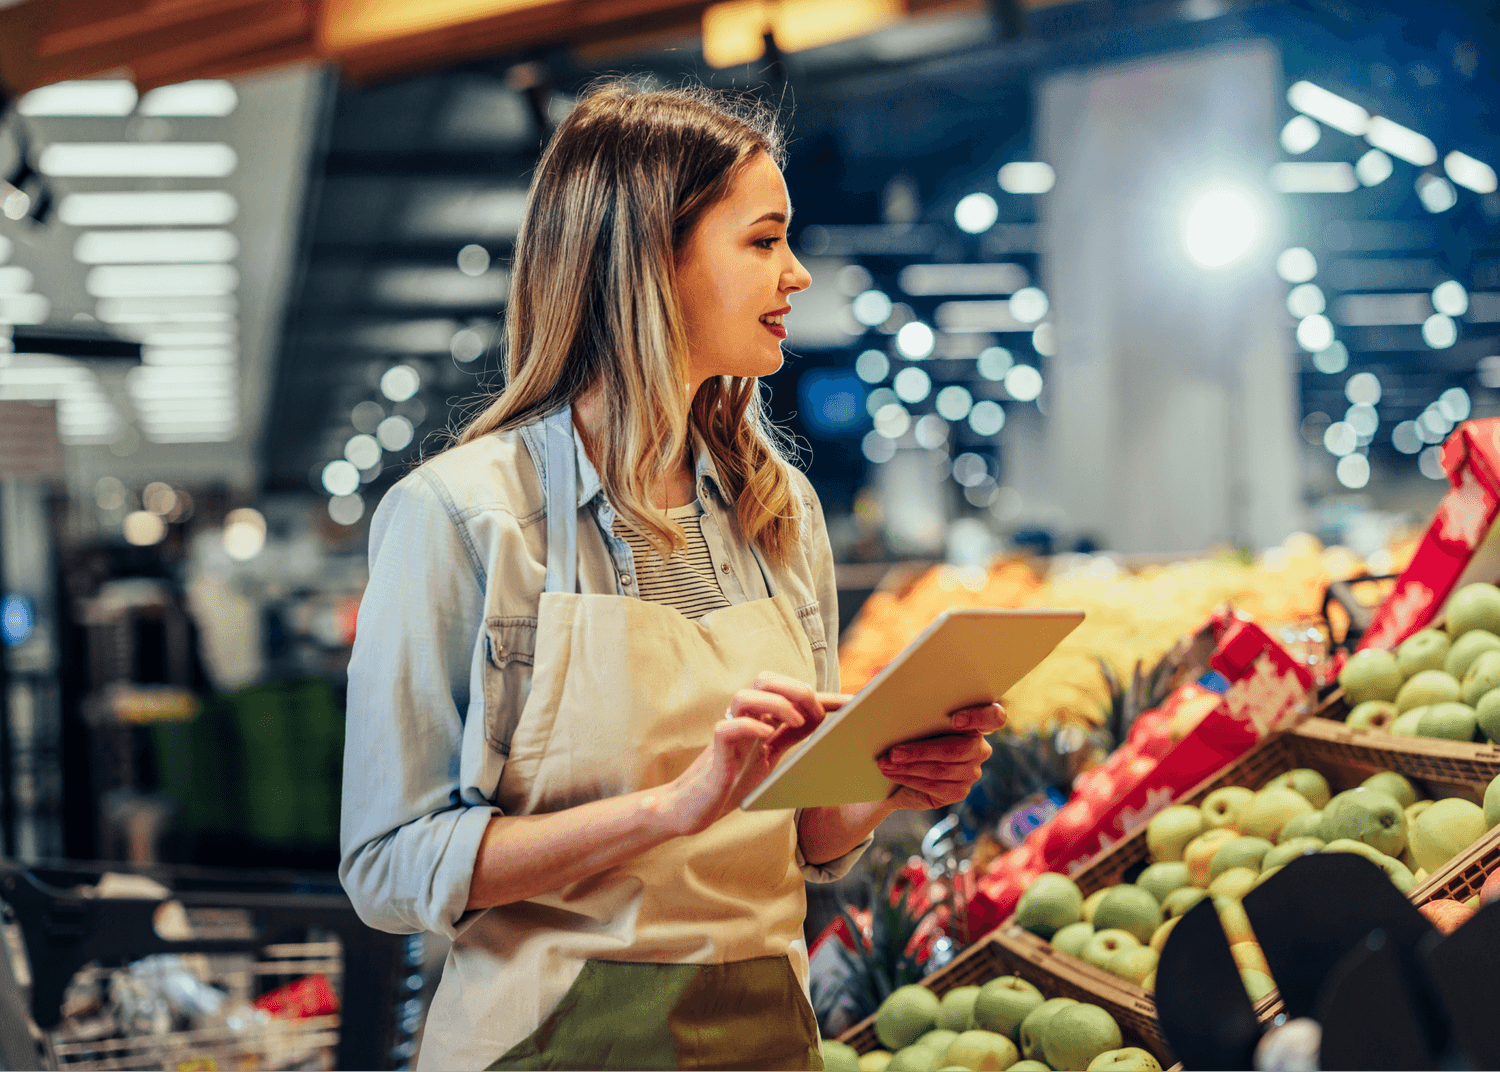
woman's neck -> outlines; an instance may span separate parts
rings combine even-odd
[[[599,453],[595,445],[607,434],[605,410],[602,394],[597,387],[586,392],[575,400],[572,407],[575,428],[582,439],[585,451],[596,466]],[[688,505],[696,499],[695,476],[691,451],[687,451],[680,463],[662,483],[651,491],[652,502],[659,508],[664,509]]]

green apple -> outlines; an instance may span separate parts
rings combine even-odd
[[[1102,1053],[1122,1047],[1122,1037],[1118,1024],[1108,1012],[1096,1005],[1076,1003],[1060,1010],[1044,1026],[1043,1058],[1055,1069],[1087,1069],[1090,1063]]]
[[[1245,910],[1240,900],[1228,897],[1214,897],[1213,905],[1227,940],[1231,946],[1244,942],[1255,942],[1256,938]]]
[[[1386,791],[1405,809],[1417,801],[1420,794],[1407,778],[1395,771],[1385,770],[1371,775],[1361,782],[1361,786]]]
[[[1450,639],[1444,632],[1431,628],[1418,631],[1401,644],[1396,651],[1398,665],[1404,677],[1408,679],[1424,669],[1443,670],[1450,645]]]
[[[1459,680],[1449,673],[1436,670],[1420,671],[1403,684],[1395,700],[1398,711],[1404,714],[1414,708],[1438,703],[1460,701],[1462,697],[1462,688]]]
[[[1121,949],[1130,948],[1143,944],[1134,933],[1119,929],[1105,929],[1097,932],[1085,945],[1082,959],[1102,969],[1110,958]]]
[[[1375,700],[1362,703],[1355,707],[1346,718],[1345,724],[1352,728],[1387,730],[1399,714],[1393,702]]]
[[[1460,798],[1449,798],[1436,801],[1414,821],[1410,835],[1411,854],[1421,867],[1432,873],[1483,835],[1490,828],[1482,807]]]
[[[1392,857],[1399,856],[1406,843],[1406,826],[1402,807],[1391,794],[1379,789],[1361,786],[1336,795],[1324,810],[1318,836],[1327,844],[1342,839],[1361,841]]]
[[[1266,854],[1261,864],[1262,871],[1282,866],[1303,855],[1317,853],[1323,848],[1325,843],[1315,836],[1299,836],[1283,841]]]
[[[1492,828],[1500,824],[1500,776],[1496,776],[1487,786],[1483,799],[1483,811],[1487,828]]]
[[[947,1049],[958,1036],[959,1032],[940,1028],[936,1028],[920,1036],[913,1045],[924,1047],[931,1051],[940,1061]]]
[[[1050,872],[1040,875],[1019,899],[1016,909],[1017,924],[1042,938],[1049,938],[1059,929],[1082,918],[1083,897],[1076,884],[1066,876]]]
[[[1444,671],[1461,682],[1480,655],[1488,651],[1500,651],[1500,637],[1488,629],[1476,629],[1464,633],[1455,639],[1445,660]]]
[[[1079,1004],[1074,998],[1051,998],[1037,1005],[1026,1017],[1019,1027],[1019,1041],[1023,1056],[1030,1060],[1040,1060],[1043,1056],[1042,1044],[1046,1026],[1054,1016],[1064,1009]]]
[[[1500,650],[1488,650],[1482,652],[1473,662],[1462,680],[1463,702],[1474,708],[1485,694],[1500,686]]]
[[[1206,796],[1201,806],[1205,827],[1209,829],[1217,829],[1227,827],[1236,827],[1241,810],[1254,798],[1254,792],[1247,787],[1237,786],[1227,786],[1213,791]]]
[[[1179,861],[1161,862],[1148,865],[1135,880],[1136,885],[1152,894],[1159,902],[1163,902],[1170,893],[1191,884],[1187,865]]]
[[[1039,1060],[1023,1060],[1010,1066],[1007,1072],[1053,1072],[1050,1066]]]
[[[1257,884],[1260,873],[1257,868],[1245,867],[1232,867],[1222,873],[1211,881],[1207,891],[1209,895],[1217,898],[1221,896],[1236,899],[1241,898]]]
[[[1091,922],[1080,921],[1061,928],[1052,937],[1051,944],[1060,951],[1076,957],[1081,957],[1083,948],[1095,932]]]
[[[1276,785],[1291,789],[1306,798],[1314,809],[1324,807],[1331,795],[1328,783],[1322,774],[1309,768],[1295,768],[1274,777],[1261,787],[1262,792],[1271,786]]]
[[[1364,842],[1347,839],[1337,839],[1327,844],[1323,851],[1327,853],[1349,853],[1365,857],[1382,869],[1401,893],[1405,894],[1410,892],[1418,882],[1408,866],[1400,860],[1390,857]]]
[[[1019,1049],[1011,1039],[1002,1034],[984,1030],[970,1030],[962,1033],[949,1045],[943,1060],[948,1064],[961,1066],[977,1072],[1000,1072],[1008,1069],[1020,1059]]]
[[[1147,1051],[1138,1047],[1125,1047],[1111,1050],[1097,1056],[1088,1066],[1087,1072],[1161,1072],[1162,1067],[1155,1057]]]
[[[1284,826],[1278,837],[1278,844],[1286,843],[1294,838],[1308,836],[1316,836],[1320,826],[1322,810],[1314,810],[1294,817]]]
[[[1435,802],[1431,800],[1416,800],[1404,807],[1404,816],[1408,826],[1424,811]]]
[[[1263,868],[1253,885],[1257,887],[1263,884],[1277,873],[1282,870],[1285,865],[1280,864]]]
[[[1147,826],[1147,844],[1152,859],[1160,862],[1181,861],[1183,850],[1188,843],[1205,829],[1204,817],[1199,808],[1188,805],[1174,805],[1166,808],[1152,817]]]
[[[1148,947],[1160,954],[1171,931],[1181,917],[1177,916],[1165,920],[1152,937]]]
[[[1242,836],[1226,844],[1215,854],[1210,863],[1209,872],[1211,881],[1227,870],[1233,867],[1243,867],[1259,870],[1266,855],[1274,847],[1270,841],[1258,837]]]
[[[1445,627],[1449,637],[1458,637],[1474,630],[1484,630],[1494,633],[1500,633],[1500,588],[1487,583],[1472,583],[1456,591],[1449,599],[1444,607]]]
[[[1297,815],[1315,810],[1312,804],[1302,794],[1279,785],[1274,785],[1258,792],[1241,813],[1239,827],[1243,834],[1261,838],[1273,844],[1285,824]]]
[[[1163,900],[1163,909],[1168,918],[1177,918],[1184,914],[1207,895],[1206,889],[1195,886],[1190,886],[1174,891]]]
[[[1389,732],[1396,735],[1416,736],[1421,717],[1425,714],[1428,708],[1424,705],[1403,713],[1396,718],[1394,722],[1390,724]]]
[[[1467,742],[1473,739],[1476,729],[1475,710],[1464,703],[1449,702],[1430,705],[1418,723],[1417,736]]]
[[[1494,743],[1500,743],[1500,689],[1494,689],[1482,696],[1476,705],[1476,722],[1487,738]]]
[[[930,990],[915,983],[896,988],[883,1002],[877,1011],[875,1025],[877,1035],[884,1047],[896,1052],[912,1044],[935,1025],[940,1006],[939,998]]]
[[[1044,1003],[1044,997],[1034,985],[1015,976],[1002,976],[982,985],[974,1007],[974,1020],[976,1028],[996,1032],[1016,1039],[1021,1025],[1028,1015]]]
[[[1123,949],[1112,956],[1105,964],[1105,969],[1116,976],[1138,985],[1157,968],[1158,953],[1147,944],[1140,947]]]
[[[897,1049],[886,1066],[888,1072],[931,1072],[940,1067],[941,1054],[933,1052],[930,1047],[914,1044]]]
[[[980,991],[979,986],[960,986],[943,995],[940,1001],[940,1009],[936,1022],[937,1028],[959,1032],[969,1031],[974,1025],[974,1006]]]
[[[893,1056],[890,1052],[876,1049],[859,1055],[859,1069],[863,1072],[886,1072]]]
[[[1246,990],[1253,1002],[1257,1002],[1276,989],[1274,981],[1264,973],[1256,969],[1241,969],[1240,974]]]
[[[1092,923],[1093,915],[1099,902],[1108,891],[1109,886],[1096,891],[1085,898],[1082,911],[1082,920]]]
[[[1395,656],[1391,652],[1380,649],[1367,649],[1354,652],[1339,675],[1339,682],[1349,703],[1355,705],[1370,700],[1393,700],[1402,684],[1403,677]]]
[[[854,1048],[844,1043],[829,1039],[822,1041],[820,1046],[823,1062],[823,1068],[828,1072],[860,1072],[859,1054]]]
[[[1188,866],[1190,879],[1194,885],[1206,888],[1210,880],[1209,867],[1214,855],[1226,844],[1240,836],[1235,828],[1221,827],[1208,830],[1190,842],[1185,849],[1183,862]]]
[[[1159,901],[1147,890],[1132,884],[1122,884],[1111,888],[1096,909],[1093,923],[1097,932],[1118,929],[1127,931],[1143,943],[1149,941],[1151,935],[1162,920],[1162,912]]]

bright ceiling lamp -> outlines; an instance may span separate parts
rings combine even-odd
[[[139,114],[153,116],[194,116],[223,117],[232,113],[237,105],[237,94],[231,82],[215,79],[203,79],[163,86],[151,90],[141,99]]]
[[[232,233],[224,230],[133,230],[129,231],[92,231],[80,235],[74,245],[74,259],[84,264],[191,263],[229,262],[238,254],[239,242]]]
[[[1393,172],[1393,166],[1388,155],[1380,150],[1373,148],[1362,155],[1354,166],[1355,174],[1362,185],[1369,187],[1378,185],[1388,179]]]
[[[102,299],[97,303],[95,315],[100,321],[113,324],[162,326],[179,325],[227,324],[234,320],[237,310],[237,302],[233,294],[197,297],[150,296]]]
[[[32,293],[13,295],[0,295],[0,324],[17,325],[37,325],[47,321],[50,311],[50,301],[45,295]]]
[[[43,150],[38,164],[40,171],[51,177],[215,178],[225,177],[234,172],[238,157],[229,145],[221,143],[163,143],[54,143]]]
[[[238,272],[232,266],[220,264],[198,265],[115,265],[92,268],[86,276],[84,289],[95,298],[159,297],[211,297],[231,294],[239,284]]]
[[[1190,259],[1200,267],[1213,270],[1227,268],[1245,259],[1255,252],[1264,241],[1267,228],[1267,213],[1261,199],[1247,187],[1227,182],[1217,182],[1204,186],[1190,199],[1182,216],[1181,241]]]
[[[1375,116],[1370,121],[1364,137],[1370,144],[1419,167],[1425,167],[1437,162],[1436,148],[1430,139],[1419,133],[1381,116]]]
[[[198,191],[129,191],[67,194],[61,201],[57,214],[62,223],[77,227],[126,226],[219,226],[230,222],[237,216],[237,201],[228,192],[215,190]]]
[[[0,296],[8,296],[25,294],[31,291],[34,280],[31,272],[26,268],[16,265],[0,266]]]
[[[1446,155],[1443,162],[1445,171],[1453,182],[1480,194],[1488,194],[1497,191],[1497,173],[1486,163],[1461,152],[1453,151]]]
[[[1359,185],[1354,168],[1346,162],[1282,162],[1272,166],[1269,177],[1272,188],[1281,193],[1345,193],[1353,191]]]
[[[1285,124],[1280,135],[1280,141],[1284,150],[1293,155],[1299,155],[1308,151],[1316,145],[1321,137],[1321,131],[1317,123],[1305,115],[1296,115]]]
[[[188,347],[168,346],[164,347],[147,345],[143,350],[143,364],[147,366],[178,367],[224,366],[236,364],[236,353],[230,348],[215,348],[203,349]]]
[[[62,81],[37,88],[25,94],[18,103],[18,111],[24,116],[129,116],[136,105],[137,91],[130,81],[116,79]]]
[[[1048,163],[1035,161],[1016,161],[1004,165],[999,169],[997,180],[1002,189],[1009,193],[1021,195],[1035,195],[1047,193],[1054,186],[1056,177],[1054,169]]]
[[[1313,83],[1303,80],[1295,83],[1288,89],[1287,99],[1293,108],[1336,129],[1355,136],[1364,135],[1370,120],[1369,114],[1364,108]]]
[[[707,6],[702,15],[702,39],[704,59],[712,66],[722,68],[754,62],[764,55],[765,35],[770,32],[778,48],[789,53],[824,46],[868,34],[900,20],[904,6],[897,0],[780,0],[779,4],[760,0],[729,0]]]

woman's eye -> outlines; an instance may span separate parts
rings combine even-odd
[[[773,236],[757,240],[754,244],[764,249],[769,250],[776,244],[782,240],[782,236]]]

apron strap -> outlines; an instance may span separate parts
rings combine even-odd
[[[774,598],[779,594],[768,565],[763,556],[760,548],[752,540],[750,548],[763,576],[768,598]]]
[[[577,460],[570,406],[565,406],[543,420],[547,463],[543,475],[547,498],[547,562],[544,591],[573,594],[578,591],[577,563]]]

